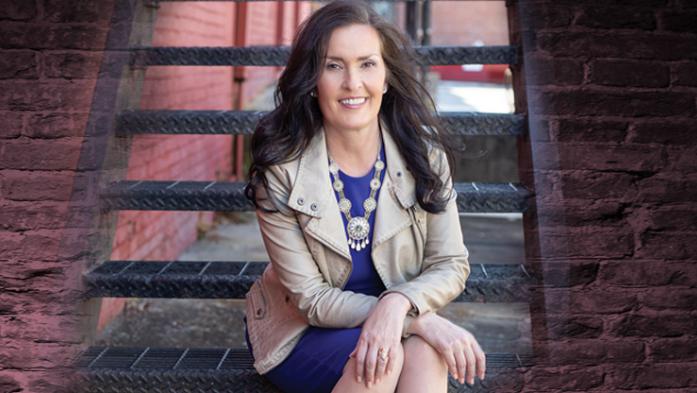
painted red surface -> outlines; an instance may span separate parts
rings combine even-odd
[[[509,65],[487,64],[475,64],[473,65],[455,65],[433,66],[430,68],[432,72],[439,74],[439,79],[444,80],[470,82],[476,82],[498,84],[503,84],[505,81],[505,73]]]

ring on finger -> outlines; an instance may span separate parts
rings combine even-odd
[[[380,361],[386,362],[389,358],[389,350],[385,350],[385,348],[381,347],[380,347],[378,351],[378,357]]]

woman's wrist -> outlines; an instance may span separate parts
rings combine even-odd
[[[412,307],[410,300],[405,296],[398,292],[393,292],[384,296],[381,300],[391,304],[391,308],[394,307],[402,311],[405,316]]]
[[[413,319],[413,320],[407,330],[407,333],[420,335],[421,331],[428,330],[427,324],[432,321],[439,316],[434,312],[427,312]]]

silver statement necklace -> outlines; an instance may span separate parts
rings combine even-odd
[[[340,196],[339,203],[339,209],[345,215],[347,222],[348,243],[351,248],[358,251],[366,247],[369,243],[370,226],[369,221],[370,214],[376,209],[377,204],[375,195],[381,184],[380,179],[380,175],[385,166],[384,162],[380,158],[380,154],[382,147],[382,141],[380,141],[377,158],[374,165],[375,171],[374,175],[370,182],[370,194],[368,198],[364,200],[363,205],[365,212],[363,216],[351,217],[350,211],[351,207],[351,202],[344,194],[344,185],[338,175],[339,167],[329,155],[329,170],[333,177],[333,181],[332,185],[334,189]]]

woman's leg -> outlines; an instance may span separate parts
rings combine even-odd
[[[448,373],[447,364],[440,354],[427,342],[417,335],[412,335],[403,341],[404,361],[396,392],[399,393],[423,393],[428,386],[428,392],[441,393],[447,393],[448,385]]]
[[[366,387],[365,382],[358,383],[356,379],[356,362],[355,358],[350,358],[344,368],[342,376],[337,383],[331,393],[360,393],[364,392],[379,393],[394,393],[402,368],[404,360],[404,353],[400,345],[399,350],[390,352],[390,360],[393,364],[392,372],[380,380],[378,384],[373,384],[369,391]]]

